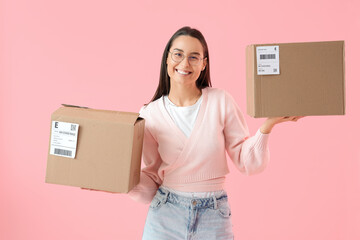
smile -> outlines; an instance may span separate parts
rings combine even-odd
[[[176,73],[177,72],[182,75],[187,75],[191,73],[192,72],[187,71],[183,71],[183,70],[176,69]]]

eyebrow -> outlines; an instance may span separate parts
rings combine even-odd
[[[190,54],[202,55],[200,53],[196,52],[193,52],[191,53]],[[184,52],[182,49],[181,49],[176,48],[172,50],[175,50],[179,51]]]

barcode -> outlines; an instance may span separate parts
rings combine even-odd
[[[275,68],[274,67],[273,72],[277,72],[277,69]]]
[[[72,124],[71,125],[71,131],[76,131],[76,125]]]
[[[55,154],[67,156],[72,156],[72,151],[68,150],[60,149],[55,148],[54,151]]]
[[[260,59],[276,59],[276,55],[274,54],[260,54]]]

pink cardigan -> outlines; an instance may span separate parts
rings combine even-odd
[[[143,161],[145,165],[141,172],[140,183],[128,193],[133,200],[149,204],[160,185],[188,192],[201,192],[222,190],[225,175],[229,173],[225,150],[239,171],[248,175],[258,173],[264,170],[270,158],[268,143],[269,134],[262,134],[259,128],[254,136],[250,137],[248,128],[242,113],[232,96],[224,90],[209,87],[202,90],[203,100],[191,135],[188,139],[172,120],[167,112],[163,103],[163,97],[149,104],[141,110],[140,114],[145,120],[145,128],[143,150]]]

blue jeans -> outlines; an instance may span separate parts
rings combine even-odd
[[[145,225],[142,240],[192,240],[196,239],[213,240],[223,240],[234,239],[232,229],[231,216],[231,212],[226,193],[218,197],[202,198],[194,198],[181,196],[168,191],[160,187],[153,199],[150,205]]]

